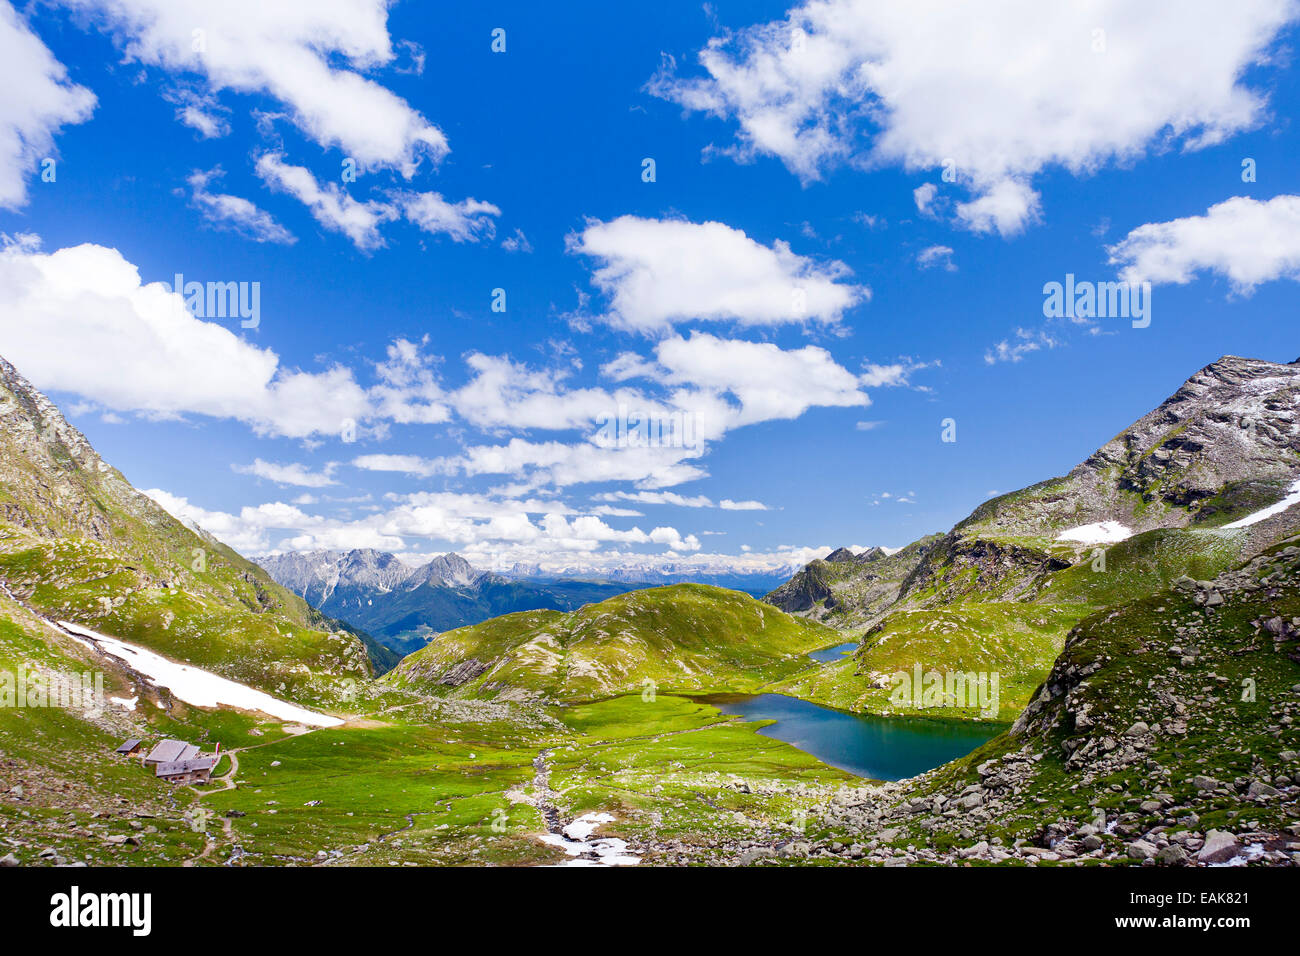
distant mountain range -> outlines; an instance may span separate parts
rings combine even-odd
[[[259,563],[276,581],[322,612],[364,630],[377,641],[401,655],[420,649],[436,634],[517,611],[550,610],[569,611],[637,588],[637,583],[539,578],[522,581],[474,568],[459,554],[449,553],[414,568],[390,553],[367,548],[345,551],[294,552],[260,558]]]
[[[717,565],[683,561],[674,563],[649,565],[630,562],[617,568],[600,567],[593,565],[571,565],[557,571],[545,572],[535,565],[516,564],[503,576],[523,580],[583,580],[618,583],[641,587],[662,586],[683,583],[701,583],[743,592],[760,598],[796,573],[800,567],[799,563],[757,571],[745,569],[720,569]]]

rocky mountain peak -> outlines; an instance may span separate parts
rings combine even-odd
[[[113,540],[115,533],[104,506],[109,503],[130,516],[156,524],[170,522],[170,517],[151,499],[136,490],[96,452],[82,433],[69,423],[53,402],[16,370],[14,366],[0,356],[0,484],[10,491],[0,508],[1,518],[45,536],[74,535],[101,541]]]
[[[1168,399],[1095,452],[1071,474],[1112,474],[1122,489],[1139,492],[1148,500],[1158,497],[1171,504],[1185,506],[1214,497],[1228,487],[1245,482],[1278,484],[1294,478],[1300,467],[1300,367],[1226,355],[1195,373]]]
[[[487,573],[475,568],[466,560],[454,551],[436,558],[412,572],[405,585],[409,590],[422,584],[445,585],[453,587],[471,587]]]
[[[456,587],[472,587],[487,575],[454,552],[442,555],[419,567],[413,568],[391,553],[368,548],[345,551],[320,550],[262,557],[259,562],[278,582],[294,591],[318,607],[337,592],[375,594],[412,590],[426,584]]]

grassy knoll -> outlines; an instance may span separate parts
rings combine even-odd
[[[394,685],[446,693],[454,687],[459,695],[494,695],[510,689],[550,700],[591,700],[644,689],[650,681],[660,691],[748,691],[796,672],[806,664],[805,653],[833,642],[836,635],[830,629],[789,616],[742,593],[705,585],[683,584],[628,593],[567,613],[548,611],[522,612],[450,632],[403,661],[385,680]]]
[[[999,711],[996,720],[1009,721],[1021,711],[1060,653],[1068,629],[1093,610],[1084,605],[1043,605],[1008,602],[958,604],[936,609],[897,611],[864,637],[861,648],[850,658],[807,668],[797,675],[764,688],[848,711],[950,719],[980,719],[978,711],[948,704],[923,710],[892,705],[889,697],[895,686],[890,676],[899,671],[910,673],[918,662],[924,670],[999,673]]]

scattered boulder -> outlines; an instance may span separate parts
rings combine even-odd
[[[1144,840],[1138,840],[1127,844],[1126,851],[1130,858],[1143,861],[1154,858],[1157,854],[1157,850],[1155,846],[1149,842]]]
[[[1198,854],[1198,861],[1202,863],[1221,863],[1226,862],[1240,853],[1243,849],[1234,834],[1224,831],[1211,829],[1206,835],[1204,844]]]

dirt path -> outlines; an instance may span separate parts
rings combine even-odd
[[[239,768],[238,756],[236,750],[228,750],[223,753],[229,758],[230,767],[226,772],[215,779],[223,783],[220,790],[200,791],[194,804],[203,809],[201,801],[210,795],[236,789],[235,779]],[[222,837],[232,846],[232,854],[226,865],[231,864],[242,855],[242,847],[235,843],[231,820],[223,816],[220,820]],[[190,867],[210,857],[217,845],[217,840],[205,830],[206,842],[203,851],[198,855],[183,862],[182,867]]]

